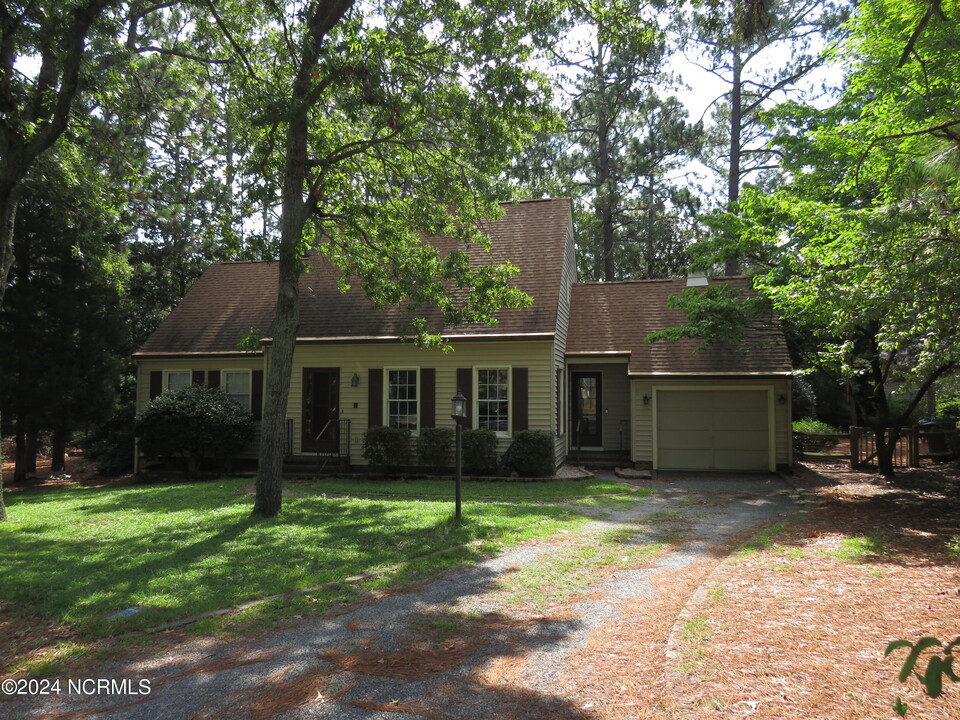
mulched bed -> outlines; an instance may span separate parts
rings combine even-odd
[[[946,550],[946,542],[960,534],[960,505],[956,492],[960,478],[955,467],[927,467],[903,472],[895,485],[868,473],[850,471],[842,466],[825,464],[804,467],[794,480],[817,502],[811,512],[776,539],[776,545],[748,557],[727,563],[709,582],[716,588],[700,610],[706,621],[706,639],[688,644],[686,668],[663,694],[671,707],[670,718],[729,717],[767,719],[814,717],[821,719],[892,718],[892,703],[899,694],[910,707],[907,718],[934,720],[960,717],[960,685],[949,684],[941,699],[927,699],[916,680],[901,685],[896,678],[906,650],[885,659],[883,653],[889,641],[902,638],[915,642],[926,634],[950,640],[960,634],[960,563]],[[845,538],[858,536],[874,539],[866,554],[853,558],[845,554]]]

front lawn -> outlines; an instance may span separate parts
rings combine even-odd
[[[66,622],[86,636],[101,636],[147,627],[258,598],[344,579],[365,572],[382,570],[366,587],[383,587],[469,561],[510,544],[579,525],[584,520],[570,509],[544,502],[544,498],[566,499],[626,490],[623,485],[593,481],[558,481],[550,483],[465,483],[463,526],[451,523],[453,482],[374,483],[366,480],[288,484],[282,515],[269,521],[251,517],[250,480],[234,479],[209,482],[99,489],[73,487],[12,495],[8,500],[9,522],[0,525],[0,602],[13,610],[35,614],[51,622]],[[358,591],[357,582],[307,596],[319,610]],[[483,541],[456,553],[418,561],[425,554],[477,540]],[[111,620],[107,616],[129,608],[141,608],[137,613]],[[390,491],[391,496],[362,497]]]

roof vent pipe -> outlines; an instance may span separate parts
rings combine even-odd
[[[708,286],[708,279],[706,273],[702,272],[696,272],[692,271],[687,273],[686,287],[704,287]]]

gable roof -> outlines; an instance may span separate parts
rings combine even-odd
[[[571,203],[568,198],[504,204],[505,216],[484,228],[493,243],[490,252],[470,247],[473,265],[511,262],[521,270],[513,284],[534,298],[530,308],[498,311],[498,324],[445,327],[437,308],[422,308],[417,312],[448,337],[552,337],[555,332],[566,241],[571,219]],[[134,356],[238,353],[237,344],[252,328],[268,338],[273,318],[278,279],[277,264],[265,262],[213,263]],[[339,270],[319,255],[307,260],[310,270],[300,278],[301,320],[297,341],[355,342],[360,341],[394,341],[408,332],[411,315],[402,307],[373,308],[358,282],[345,293],[338,292]],[[463,247],[450,238],[429,238],[444,253]]]
[[[792,367],[784,338],[776,320],[756,321],[748,325],[740,343],[715,343],[696,353],[700,340],[686,339],[675,342],[646,342],[645,338],[655,331],[684,324],[686,319],[683,313],[668,307],[668,297],[681,295],[686,288],[686,278],[679,279],[575,283],[572,288],[570,324],[566,350],[568,356],[604,356],[627,355],[629,375],[725,375],[729,376],[790,374]],[[749,281],[744,277],[710,278],[710,284],[724,284],[750,291]]]

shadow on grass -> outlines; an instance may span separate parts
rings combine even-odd
[[[271,718],[289,712],[291,717],[359,718],[384,716],[386,712],[433,718],[550,718],[591,720],[597,716],[557,694],[535,690],[521,685],[522,673],[510,672],[510,667],[532,653],[549,650],[582,629],[579,619],[458,611],[459,603],[493,589],[504,570],[482,565],[461,570],[412,593],[394,593],[339,609],[335,615],[302,621],[259,634],[245,633],[242,637],[194,638],[179,633],[155,637],[152,645],[129,651],[109,664],[108,675],[149,679],[151,694],[139,698],[100,696],[37,699],[32,705],[21,697],[2,710],[6,718],[27,717],[27,711],[50,717],[73,718],[92,713],[101,716],[134,711],[137,718]],[[489,674],[490,661],[506,662],[507,673]],[[83,672],[96,676],[108,671],[87,666]],[[60,699],[59,714],[46,713]]]
[[[562,516],[563,510],[527,504],[490,502],[467,505],[469,522],[460,525],[450,521],[451,504],[444,500],[326,498],[319,496],[287,499],[282,515],[268,520],[253,518],[242,480],[211,484],[99,490],[64,490],[45,494],[46,509],[33,496],[11,509],[22,518],[4,528],[5,559],[0,571],[0,599],[16,606],[73,625],[90,635],[106,635],[161,624],[180,617],[239,604],[254,599],[338,580],[383,567],[383,584],[446,567],[440,560],[432,563],[414,559],[444,549],[484,538],[496,542],[534,524]],[[108,615],[133,606],[142,610],[128,617],[109,620]],[[460,553],[459,563],[478,557],[479,551]]]

